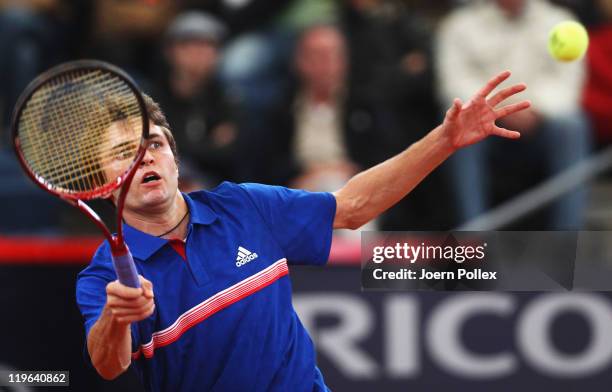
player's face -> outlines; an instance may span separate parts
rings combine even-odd
[[[113,123],[104,134],[105,139],[101,141],[102,149],[105,152],[110,145],[110,153],[101,154],[99,162],[103,169],[106,178],[105,183],[111,183],[128,170],[129,166],[133,161],[138,150],[142,133],[140,125],[128,120],[121,120]]]
[[[143,159],[135,174],[125,201],[125,209],[135,211],[143,214],[152,209],[162,209],[167,207],[173,202],[178,190],[178,169],[173,152],[161,128],[151,123],[150,127],[147,150]],[[116,201],[119,195],[119,190],[112,193]],[[118,139],[115,143],[120,144],[124,140]]]

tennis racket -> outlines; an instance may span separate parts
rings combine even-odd
[[[146,152],[149,122],[144,100],[134,81],[119,68],[103,62],[91,60],[82,60],[61,64],[47,71],[32,81],[20,96],[13,114],[12,125],[14,147],[21,165],[30,178],[42,188],[81,210],[102,230],[110,245],[114,267],[120,283],[132,287],[141,287],[132,256],[124,241],[121,221],[125,200],[133,177]],[[85,201],[97,198],[105,198],[121,187],[115,203],[117,210],[117,234],[113,235],[98,215]]]

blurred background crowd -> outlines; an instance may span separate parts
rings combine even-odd
[[[28,183],[10,150],[10,116],[18,95],[35,76],[59,62],[89,57],[115,63],[132,75],[144,91],[160,103],[167,116],[179,146],[183,190],[213,187],[222,180],[276,184],[318,191],[334,191],[355,174],[403,150],[439,124],[452,98],[467,99],[495,73],[505,69],[513,70],[512,82],[526,82],[533,109],[506,119],[503,126],[523,132],[520,141],[490,140],[457,153],[409,196],[377,221],[375,228],[387,230],[446,230],[460,225],[604,149],[612,140],[612,0],[439,0],[89,0],[0,0],[0,175],[0,233],[33,232],[66,233],[96,230],[82,219],[71,219],[77,214]],[[580,184],[535,213],[508,226],[523,229],[565,229],[600,228],[601,222],[588,217],[598,196],[605,198],[606,176],[598,176],[597,185]],[[586,59],[572,63],[554,62],[545,50],[549,30],[556,22],[576,18],[588,26],[591,42]]]

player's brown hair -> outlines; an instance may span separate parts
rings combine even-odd
[[[170,129],[170,126],[165,116],[158,103],[152,99],[149,95],[142,93],[143,97],[148,116],[151,122],[156,125],[160,127],[168,142],[175,159],[178,165],[179,158],[175,139]]]

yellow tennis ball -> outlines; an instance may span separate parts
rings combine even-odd
[[[556,60],[564,62],[570,62],[582,58],[587,50],[589,42],[588,33],[583,25],[575,21],[564,21],[554,26],[549,35],[548,48],[550,55]]]

